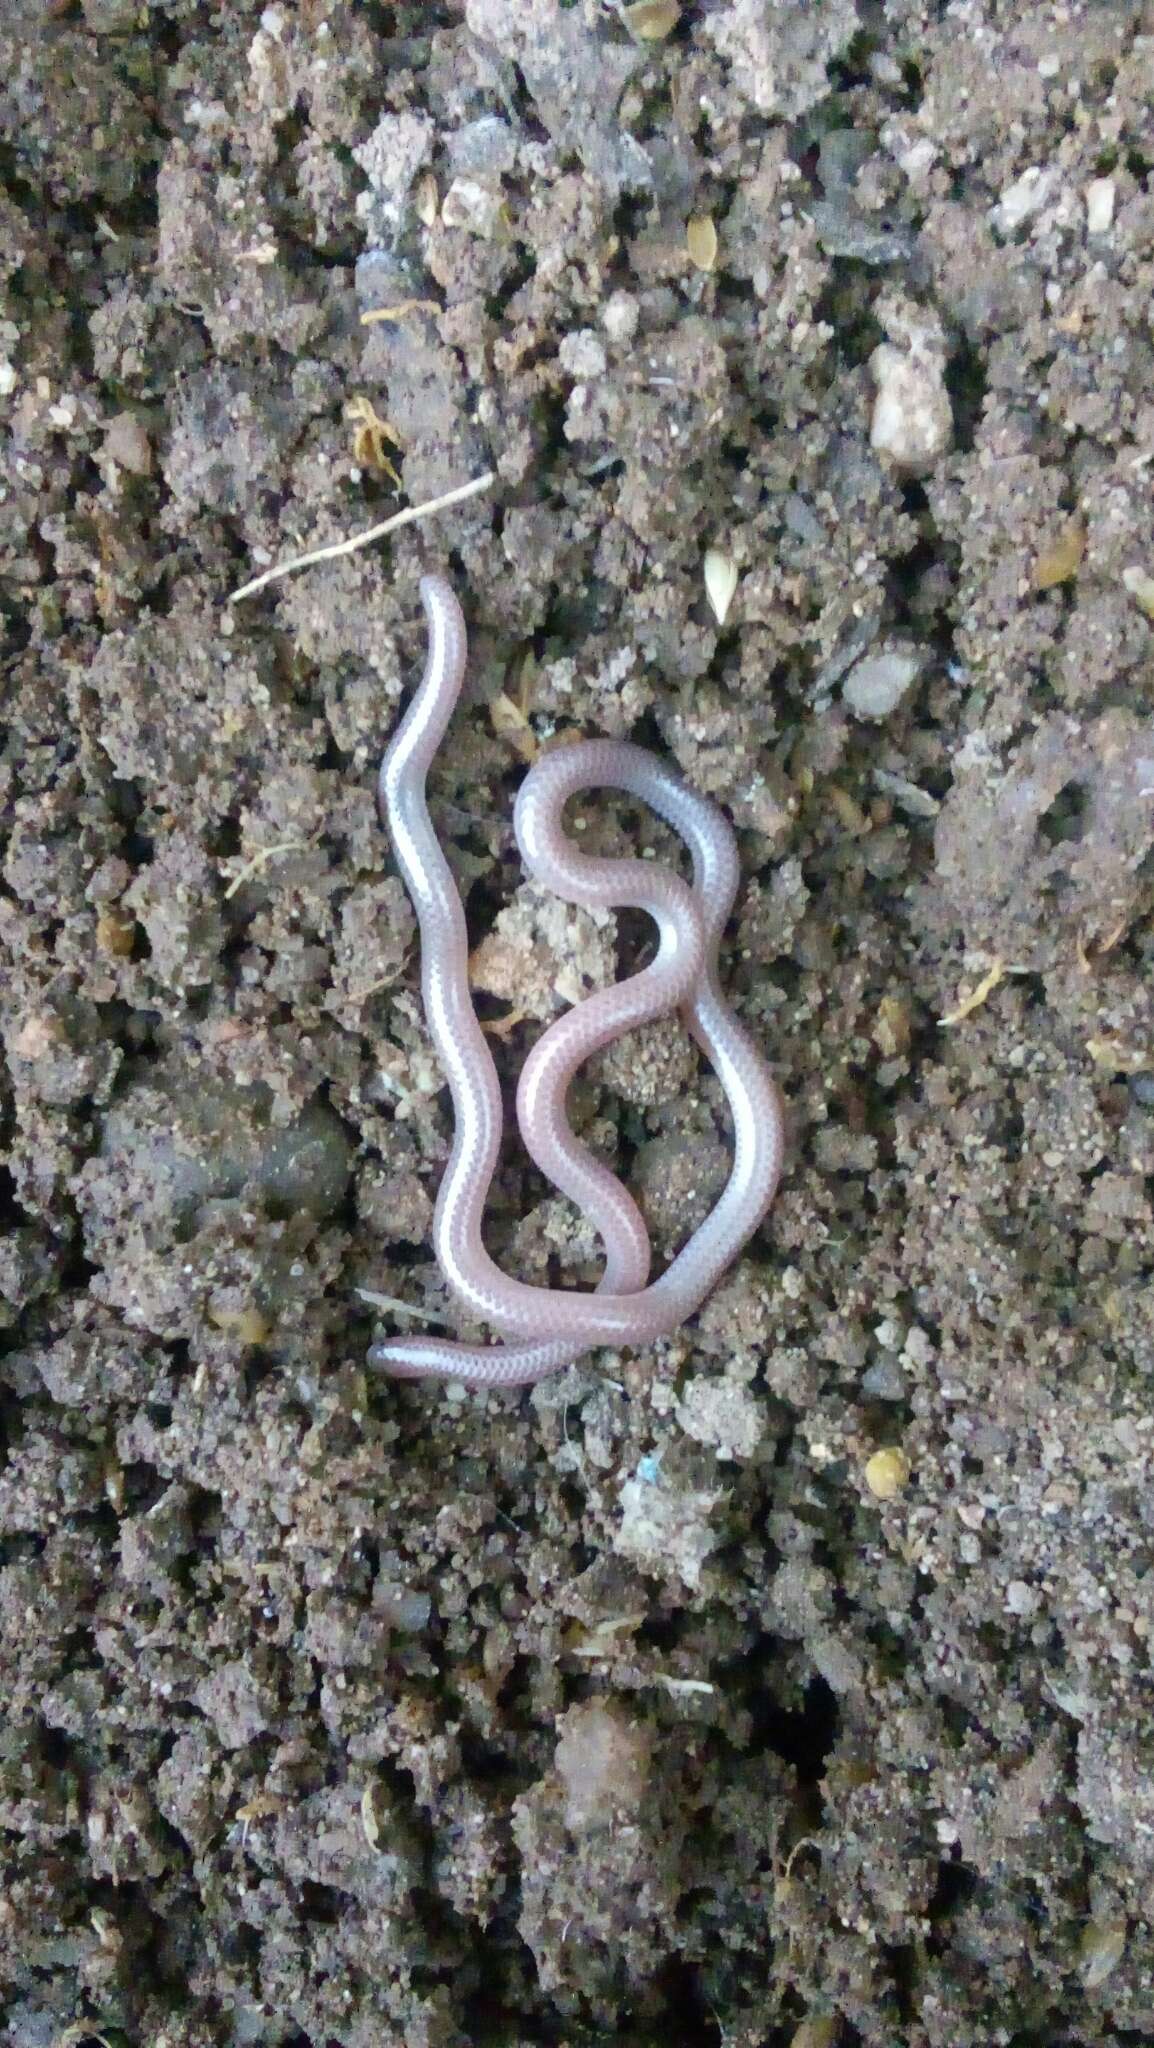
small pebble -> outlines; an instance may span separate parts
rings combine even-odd
[[[109,423],[104,440],[104,454],[133,475],[144,477],[150,475],[153,467],[152,447],[147,432],[138,418],[133,413],[125,411],[116,415]]]
[[[905,1452],[897,1445],[876,1451],[868,1460],[864,1469],[865,1484],[877,1499],[885,1501],[892,1500],[903,1490],[909,1479],[911,1471],[910,1462]]]
[[[884,342],[872,353],[871,368],[877,387],[870,432],[871,447],[898,469],[911,476],[927,474],[951,444],[953,431],[952,410],[944,379],[944,359],[928,350],[906,351]]]
[[[994,223],[1003,234],[1012,234],[1028,219],[1039,211],[1050,195],[1056,181],[1056,172],[1032,166],[1003,191],[993,211]]]
[[[1085,190],[1084,196],[1087,220],[1087,232],[1093,236],[1108,233],[1113,223],[1115,202],[1115,181],[1108,176],[1090,181]]]
[[[1154,577],[1145,568],[1138,566],[1130,566],[1122,571],[1121,581],[1128,593],[1141,610],[1148,616],[1154,618]]]
[[[501,223],[504,202],[499,189],[470,178],[456,178],[450,186],[442,203],[441,216],[445,228],[461,228],[482,239],[493,239]]]
[[[882,720],[897,709],[927,665],[927,652],[910,645],[894,646],[864,657],[851,670],[843,686],[843,698],[850,711],[861,719]]]

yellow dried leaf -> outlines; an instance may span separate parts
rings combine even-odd
[[[386,322],[399,322],[415,311],[439,313],[442,309],[435,299],[412,297],[398,302],[394,305],[369,309],[360,314],[360,324],[365,327]],[[395,445],[401,446],[399,439]]]
[[[1072,520],[1063,530],[1054,542],[1038,554],[1034,565],[1032,581],[1036,590],[1043,591],[1058,586],[1074,577],[1082,561],[1086,543],[1086,532],[1080,521]]]
[[[995,959],[990,969],[968,996],[960,999],[954,1010],[939,1019],[940,1028],[952,1027],[965,1019],[984,1004],[989,996],[1005,977],[1005,966],[1001,959]]]
[[[272,1324],[254,1304],[238,1309],[210,1306],[208,1310],[209,1318],[216,1327],[226,1334],[233,1336],[245,1347],[256,1348],[265,1344],[271,1334]]]
[[[635,4],[623,6],[620,16],[632,34],[642,41],[659,41],[665,39],[679,23],[681,9],[678,0],[635,0]]]
[[[718,253],[718,238],[715,224],[709,215],[695,215],[688,220],[686,231],[686,248],[691,261],[700,271],[711,272],[716,268]]]
[[[890,1058],[903,1055],[909,1050],[912,1034],[911,1016],[908,1004],[901,998],[887,995],[881,999],[875,1020],[872,1035],[883,1056]]]
[[[490,703],[489,712],[491,725],[496,736],[509,741],[528,764],[534,761],[539,751],[537,741],[524,710],[503,691]]]
[[[384,474],[399,488],[402,480],[385,450],[388,445],[401,450],[404,444],[396,429],[378,414],[368,396],[359,393],[351,399],[346,409],[346,418],[354,425],[353,458],[358,467],[374,469]]]

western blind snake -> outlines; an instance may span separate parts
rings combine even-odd
[[[734,834],[721,813],[643,748],[607,739],[569,744],[538,758],[515,799],[514,826],[524,865],[534,878],[574,904],[595,908],[637,907],[654,918],[660,942],[653,962],[621,984],[592,994],[547,1028],[525,1061],[517,1093],[517,1118],[526,1149],[538,1168],[583,1211],[602,1237],[607,1262],[596,1294],[544,1289],[505,1276],[482,1244],[482,1218],[502,1139],[502,1109],[496,1067],[473,1007],[468,980],[468,943],[462,902],[428,814],[425,780],[457,700],[465,672],[467,631],[455,593],[446,578],[433,574],[419,585],[430,639],[424,676],[381,764],[377,801],[420,926],[424,1015],[451,1092],[455,1124],[451,1154],[436,1205],[432,1239],[440,1268],[456,1297],[507,1340],[489,1347],[420,1336],[388,1339],[370,1347],[369,1363],[397,1377],[453,1377],[479,1388],[531,1384],[597,1345],[645,1346],[668,1334],[696,1310],[770,1207],[781,1171],[784,1121],[779,1093],[762,1055],[721,997],[717,950],[737,892],[738,864]],[[566,1091],[580,1064],[625,1031],[678,1007],[722,1080],[733,1122],[734,1155],[729,1180],[713,1210],[658,1279],[647,1285],[651,1252],[647,1230],[633,1197],[572,1131],[566,1113]],[[587,857],[565,835],[561,816],[568,797],[596,786],[619,790],[644,801],[678,831],[693,855],[693,885],[646,861]]]

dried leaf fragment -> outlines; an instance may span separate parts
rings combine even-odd
[[[400,489],[400,475],[386,452],[387,445],[402,450],[404,443],[392,424],[378,415],[368,396],[358,394],[351,399],[346,409],[346,418],[354,425],[353,458],[358,467],[374,469],[384,474]]]
[[[1073,579],[1084,556],[1086,541],[1085,529],[1080,520],[1071,520],[1055,540],[1038,554],[1034,566],[1032,579],[1034,588],[1039,591],[1047,590]]]
[[[1101,1985],[1114,1970],[1124,1954],[1127,1942],[1128,1927],[1125,1919],[1120,1917],[1115,1919],[1091,1920],[1084,1930],[1081,1943],[1080,1972],[1083,1985],[1091,1989]]]
[[[737,564],[719,548],[708,548],[704,556],[703,569],[706,592],[711,608],[719,625],[724,625],[737,589],[739,577]]]
[[[525,711],[506,692],[501,692],[489,705],[489,717],[495,735],[510,742],[528,765],[536,759],[539,750],[537,740]]]
[[[271,1321],[254,1305],[238,1309],[225,1306],[215,1307],[210,1304],[207,1312],[210,1321],[225,1334],[232,1336],[245,1348],[258,1348],[266,1344],[273,1328]]]
[[[879,1003],[872,1034],[875,1043],[886,1058],[905,1056],[909,1049],[912,1037],[912,1022],[908,1004],[900,997],[885,995]]]
[[[437,301],[429,298],[411,297],[392,305],[369,309],[360,314],[360,325],[365,326],[402,320],[415,311],[425,311],[438,314],[442,309]]]
[[[663,41],[679,23],[681,8],[678,0],[634,0],[634,4],[621,7],[621,18],[630,32],[640,41]]]
[[[716,268],[718,253],[718,239],[716,227],[711,217],[707,215],[695,215],[688,220],[686,231],[686,246],[689,257],[694,266],[704,272],[711,272]]]
[[[1003,960],[995,959],[991,967],[968,996],[961,998],[954,1010],[939,1019],[940,1028],[948,1028],[961,1022],[983,1005],[989,996],[1005,977],[1006,969]]]

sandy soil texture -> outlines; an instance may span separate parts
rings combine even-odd
[[[668,2048],[1067,2048],[1154,2040],[1154,184],[1154,7],[1149,0],[461,0],[443,6],[344,0],[5,0],[0,26],[0,2005],[12,2048]],[[600,1353],[525,1397],[395,1386],[366,1371],[371,1288],[467,1335],[428,1250],[450,1119],[420,1011],[414,921],[372,808],[375,762],[424,651],[415,583],[427,564],[454,575],[472,629],[471,681],[432,778],[432,807],[468,902],[478,1000],[509,1089],[543,1020],[648,957],[644,919],[576,914],[524,882],[510,831],[515,787],[538,750],[576,733],[628,735],[657,749],[734,819],[745,875],[723,969],[789,1100],[789,1168],[770,1221],[693,1324],[647,1355]],[[576,1126],[638,1192],[662,1259],[704,1215],[726,1173],[727,1127],[718,1088],[672,1022],[592,1064],[573,1095]],[[593,1285],[599,1244],[510,1144],[491,1202],[492,1249],[528,1281]],[[230,608],[228,593],[266,566],[490,470],[489,494]],[[663,825],[609,796],[582,806],[588,849],[679,856]]]

